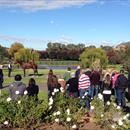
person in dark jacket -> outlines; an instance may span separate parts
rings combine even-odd
[[[0,67],[0,96],[1,94],[1,90],[3,87],[3,80],[4,82],[3,76],[2,65]]]
[[[115,87],[117,94],[117,102],[119,106],[125,107],[126,106],[125,95],[125,91],[128,86],[128,81],[125,75],[124,74],[124,70],[120,70],[120,73],[118,77],[117,78],[116,82],[115,83]]]
[[[112,85],[111,78],[110,74],[106,74],[104,81],[103,79],[102,87],[102,91],[104,100],[104,104],[106,104],[109,100],[110,102],[110,98],[112,93]]]
[[[100,73],[97,71],[93,71],[90,76],[91,85],[90,89],[91,93],[91,97],[93,100],[94,96],[94,95],[98,96],[99,89],[100,77]]]
[[[76,98],[77,96],[78,98],[78,82],[77,78],[76,78],[74,73],[72,73],[71,76],[71,78],[66,82],[68,95],[67,96]]]
[[[38,98],[39,88],[37,84],[36,86],[36,83],[34,79],[32,77],[29,81],[29,83],[27,88],[28,96],[36,96],[36,98]]]

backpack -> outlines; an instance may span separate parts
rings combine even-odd
[[[122,89],[120,90],[125,90],[128,86],[128,82],[127,78],[123,75],[119,75],[117,79],[117,85],[116,83],[117,88]]]

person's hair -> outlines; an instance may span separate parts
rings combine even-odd
[[[21,81],[22,80],[22,76],[20,74],[16,74],[18,75],[15,75],[15,81]]]
[[[50,69],[48,74],[53,75],[53,71],[54,70]]]
[[[111,78],[110,74],[106,74],[104,80],[105,83],[110,84],[111,80]]]
[[[71,71],[71,67],[68,67],[67,70],[70,71]]]
[[[30,78],[29,81],[29,85],[35,85],[36,83],[34,78]]]

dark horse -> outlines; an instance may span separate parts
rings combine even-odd
[[[38,73],[37,64],[36,64],[33,62],[31,62],[25,63],[21,61],[18,61],[16,62],[20,65],[24,72],[24,76],[26,76],[26,69],[33,69],[34,73],[34,75],[37,74],[38,76]]]

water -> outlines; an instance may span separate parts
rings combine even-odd
[[[55,70],[62,69],[66,69],[66,71],[68,67],[70,67],[70,68],[75,70],[77,67],[77,66],[52,66],[44,65],[40,65],[39,64],[38,69],[50,69]]]

